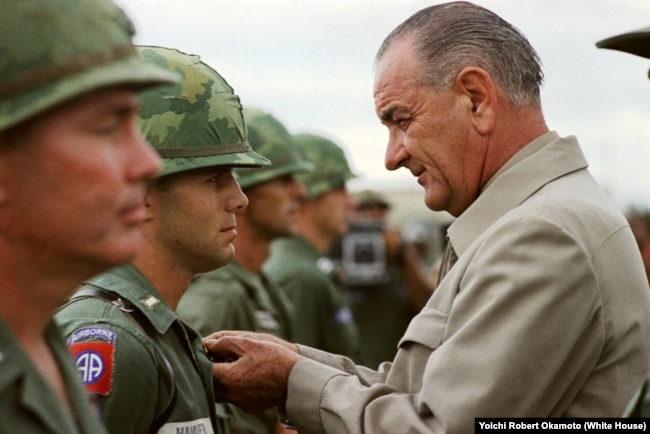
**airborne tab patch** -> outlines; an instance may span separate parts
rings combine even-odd
[[[106,395],[110,394],[112,381],[116,334],[112,331],[103,327],[90,326],[78,329],[73,332],[68,339],[67,343],[76,363],[77,368],[88,392]]]

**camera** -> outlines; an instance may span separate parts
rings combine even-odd
[[[390,279],[387,267],[386,254],[386,248],[383,233],[384,225],[373,221],[358,220],[350,223],[349,231],[342,239],[340,245],[340,266],[343,281],[349,286],[372,286],[384,284]]]

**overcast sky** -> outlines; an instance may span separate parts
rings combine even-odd
[[[310,132],[327,136],[343,147],[360,178],[350,184],[350,188],[420,188],[407,170],[389,172],[384,168],[383,157],[388,133],[375,117],[372,93],[374,56],[384,37],[395,27],[419,9],[440,2],[408,0],[117,0],[133,20],[137,30],[136,43],[166,46],[197,55],[222,74],[240,96],[244,106],[261,108],[273,114],[293,133]],[[596,178],[622,209],[631,205],[650,207],[650,83],[648,76],[649,60],[616,51],[597,49],[594,42],[610,36],[650,25],[650,0],[476,0],[477,4],[487,7],[523,31],[540,54],[544,66],[545,84],[542,90],[542,104],[549,127],[563,135],[577,135]]]

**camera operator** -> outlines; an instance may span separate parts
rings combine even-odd
[[[358,326],[362,344],[362,359],[367,366],[375,368],[383,361],[392,359],[395,354],[398,342],[414,314],[419,311],[434,289],[423,275],[421,261],[415,246],[404,241],[398,228],[388,227],[387,218],[392,205],[376,191],[364,190],[355,196],[356,201],[348,232],[341,241],[339,254],[342,276],[351,293],[353,315]]]

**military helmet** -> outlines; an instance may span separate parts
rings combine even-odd
[[[378,192],[371,190],[367,189],[362,191],[355,194],[354,197],[357,203],[356,208],[362,210],[372,208],[381,208],[388,211],[391,207],[391,205],[388,201],[383,195]]]
[[[294,144],[292,136],[282,124],[270,114],[256,109],[244,109],[244,117],[247,126],[249,142],[255,151],[263,155],[271,161],[271,166],[258,169],[238,169],[236,172],[240,186],[245,189],[281,176],[306,172],[313,168],[312,164],[306,160],[302,153]]]
[[[133,25],[125,14],[111,1],[81,0],[2,0],[0,17],[0,132],[58,104],[93,90],[114,85],[125,85],[142,88],[154,85],[174,83],[178,79],[175,75],[143,60],[132,45]]]
[[[305,133],[292,136],[296,144],[310,162],[314,163],[315,169],[311,172],[298,175],[298,179],[304,184],[307,189],[309,198],[315,198],[334,188],[344,185],[346,181],[356,177],[349,166],[343,150],[333,142],[323,137]]]
[[[646,58],[650,58],[650,26],[637,30],[621,34],[607,38],[596,43],[596,47],[621,51],[640,56]]]
[[[239,97],[235,95],[232,88],[219,73],[201,61],[199,56],[186,54],[174,49],[144,46],[138,48],[144,58],[164,68],[182,75],[181,82],[175,85],[151,89],[142,93],[138,122],[146,138],[163,159],[163,169],[159,176],[200,168],[214,166],[243,167],[256,167],[270,165],[269,161],[252,150],[247,140],[246,130]]]

